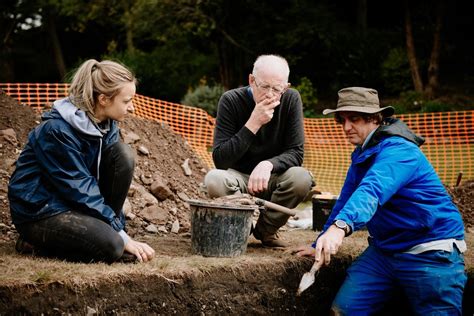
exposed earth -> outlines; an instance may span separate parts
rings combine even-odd
[[[350,262],[366,245],[367,232],[358,232],[349,239],[331,265],[319,273],[317,284],[298,298],[295,294],[301,275],[309,269],[312,260],[293,256],[289,251],[279,251],[262,248],[256,240],[250,237],[247,251],[244,255],[233,258],[207,258],[192,254],[190,232],[190,205],[184,201],[190,199],[207,199],[200,186],[207,169],[183,138],[175,134],[166,125],[130,116],[120,125],[122,139],[136,150],[136,166],[133,183],[125,206],[127,216],[128,233],[136,239],[148,242],[158,252],[155,260],[146,264],[76,264],[15,254],[14,245],[17,235],[11,221],[7,196],[7,184],[17,158],[26,141],[28,132],[41,121],[39,114],[0,92],[0,314],[126,314],[196,314],[205,315],[228,314],[320,314],[325,314]],[[447,188],[461,212],[466,226],[468,247],[465,263],[470,270],[474,267],[472,249],[474,241],[474,180],[464,180],[460,186]],[[315,233],[308,230],[292,230],[288,228],[281,235],[294,246],[311,242]],[[397,314],[400,309],[395,312],[388,305],[386,315]]]

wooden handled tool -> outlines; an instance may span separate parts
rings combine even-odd
[[[315,261],[310,271],[305,273],[302,277],[296,295],[300,297],[301,293],[311,286],[314,283],[315,279],[315,274],[320,268],[321,267],[324,260],[321,259],[319,262]]]
[[[297,213],[293,210],[275,203],[271,202],[261,199],[256,199],[255,202],[257,205],[266,207],[271,209],[277,211],[293,216]]]

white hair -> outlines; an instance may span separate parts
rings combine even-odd
[[[259,73],[264,72],[269,72],[267,71],[275,72],[281,75],[284,75],[287,82],[289,77],[289,72],[290,72],[288,63],[285,58],[278,55],[275,55],[261,55],[255,60],[252,74],[257,77]]]

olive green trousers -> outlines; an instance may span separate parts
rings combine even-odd
[[[269,181],[267,190],[256,195],[257,197],[291,208],[295,208],[307,195],[314,184],[312,174],[304,168],[300,167],[292,167],[281,174],[272,174]],[[204,182],[209,196],[213,198],[240,193],[248,193],[247,185],[250,176],[233,169],[222,170],[218,169],[214,169],[209,171],[205,177]],[[290,215],[267,209],[259,215],[260,216],[257,222],[256,229],[264,236],[274,235],[281,226],[285,225]]]

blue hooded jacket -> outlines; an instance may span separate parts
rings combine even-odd
[[[352,162],[339,197],[325,226],[323,232],[337,219],[345,220],[355,232],[366,225],[375,246],[384,252],[403,252],[416,245],[431,241],[454,238],[460,240],[464,239],[464,228],[461,216],[434,169],[418,146],[423,143],[423,139],[416,136],[401,120],[389,118],[374,133],[365,148],[357,147],[352,154]]]
[[[111,225],[118,233],[124,229],[125,223],[123,212],[118,217],[112,208],[105,204],[98,185],[99,168],[102,149],[119,140],[118,128],[115,121],[109,120],[109,131],[102,131],[89,118],[84,111],[80,110],[66,98],[55,102],[52,111],[44,114],[41,123],[29,134],[27,143],[18,159],[15,172],[11,176],[8,193],[12,219],[15,225],[38,220],[71,210],[77,210],[100,219]]]

